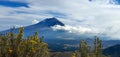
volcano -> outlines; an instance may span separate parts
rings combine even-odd
[[[69,33],[68,31],[59,29],[60,30],[54,30],[52,27],[57,25],[62,26],[66,26],[65,24],[60,21],[56,18],[47,18],[42,21],[36,24],[31,25],[24,27],[24,36],[25,38],[31,36],[29,35],[34,35],[34,32],[38,31],[37,32],[39,33],[39,37],[44,36],[44,37],[43,41],[47,42],[49,46],[49,48],[53,51],[73,51],[77,49],[78,49],[79,45],[79,44],[81,40],[82,39],[84,38],[89,44],[93,44],[94,40],[94,36],[96,35],[84,34],[79,34],[79,35],[75,33]],[[112,41],[114,40],[109,41],[111,40],[107,41],[106,39],[104,42],[103,40],[104,46],[105,48],[116,44],[120,44],[120,41],[116,40]],[[19,28],[15,28],[14,31],[16,34],[19,32]],[[8,30],[2,31],[2,33],[10,32],[9,28]],[[105,39],[104,37],[103,39]]]

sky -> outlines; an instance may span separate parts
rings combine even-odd
[[[76,31],[81,29],[81,26],[83,30],[92,32],[97,33],[102,33],[106,34],[111,37],[116,39],[120,39],[120,6],[120,1],[118,0],[0,0],[0,31],[8,29],[13,26],[18,27],[22,26],[26,26],[34,24],[39,22],[45,19],[46,18],[56,17],[57,18],[65,24],[69,26],[67,26],[63,28],[69,27],[70,29],[68,30]]]

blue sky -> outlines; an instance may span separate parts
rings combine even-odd
[[[1,6],[12,7],[23,7],[21,6],[25,7],[28,7],[28,3],[20,2],[13,1],[1,0],[0,3]]]
[[[95,33],[103,33],[114,38],[118,38],[120,39],[119,35],[120,35],[120,16],[120,9],[119,0],[90,0],[92,1],[86,0],[53,0],[0,0],[0,31],[7,29],[8,29],[13,26],[19,27],[22,26],[26,26],[37,23],[40,21],[45,19],[46,18],[56,17],[57,18],[64,23],[70,26],[67,26],[68,29],[68,27],[72,28],[72,26],[74,30],[71,31],[81,30],[80,29],[76,29],[82,27],[83,31],[93,31]]]

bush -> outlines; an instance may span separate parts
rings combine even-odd
[[[80,44],[79,50],[75,51],[72,56],[73,57],[107,57],[109,56],[105,56],[103,53],[102,55],[102,42],[96,35],[95,37],[94,44],[94,48],[92,48],[87,44],[85,40],[82,40]]]
[[[42,41],[43,37],[38,38],[40,37],[38,37],[38,32],[35,32],[35,34],[26,38],[22,37],[24,36],[24,29],[22,26],[19,30],[19,32],[20,33],[16,34],[12,31],[15,29],[11,29],[11,32],[9,33],[7,33],[4,35],[1,34],[0,37],[0,57],[49,57],[48,46],[48,44]]]

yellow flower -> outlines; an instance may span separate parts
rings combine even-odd
[[[37,42],[33,40],[29,41],[33,44],[37,44]]]
[[[32,48],[32,52],[34,52],[35,54],[36,50],[35,48],[34,48]]]
[[[11,49],[10,48],[9,53],[12,53],[14,51]]]
[[[72,57],[76,57],[76,54],[74,53],[73,52]]]

